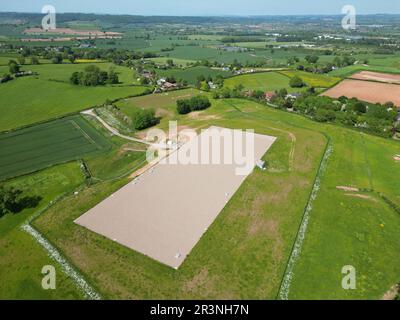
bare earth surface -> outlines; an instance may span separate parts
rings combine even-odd
[[[363,101],[374,103],[385,103],[390,101],[394,103],[395,105],[400,107],[400,85],[357,80],[348,79],[343,81],[334,87],[330,89],[323,93],[324,96],[328,96],[332,98],[338,98],[342,96],[345,96],[349,98],[356,98]]]
[[[352,79],[365,80],[375,81],[389,83],[396,84],[400,84],[400,75],[392,74],[381,73],[366,71],[362,71],[351,76]]]
[[[237,164],[182,164],[178,164],[168,164],[159,163],[76,220],[76,223],[136,251],[140,252],[158,261],[174,268],[178,268],[244,181],[247,176],[243,175],[236,175]],[[260,159],[272,145],[276,138],[263,135],[255,135],[254,162],[249,163],[253,169],[256,161]],[[170,160],[174,157],[183,157],[196,148],[204,132],[184,145],[177,151],[165,159]],[[224,143],[219,146],[219,152],[224,152]]]

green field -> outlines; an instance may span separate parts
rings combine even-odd
[[[171,59],[173,60],[174,64],[181,67],[187,67],[188,65],[196,62],[195,60],[179,59]],[[172,58],[164,57],[159,57],[155,58],[151,58],[147,60],[152,61],[157,64],[166,64],[168,60],[169,60]]]
[[[94,65],[98,66],[101,70],[105,71],[109,71],[110,68],[114,68],[115,72],[118,74],[119,80],[121,85],[128,85],[137,84],[137,77],[132,70],[126,67],[120,66],[115,65],[111,63],[98,63],[91,63],[59,64],[60,65],[54,64],[41,65],[29,66],[23,66],[22,70],[29,70],[35,72],[39,74],[39,78],[43,80],[52,80],[64,82],[69,83],[69,80],[73,72],[82,72],[89,65]]]
[[[35,213],[46,208],[51,201],[66,193],[72,193],[80,184],[84,183],[84,177],[78,163],[72,162],[44,170],[40,172],[14,179],[1,184],[7,187],[14,187],[24,192],[24,196],[39,196],[43,198],[37,207],[26,209],[16,214],[10,214],[0,218],[0,270],[0,293],[1,299],[31,299],[35,300],[60,299],[84,299],[83,294],[78,290],[72,280],[62,272],[60,266],[50,258],[40,245],[29,235],[21,230],[20,226]],[[41,283],[43,277],[41,273],[42,267],[48,265],[53,265],[56,269],[56,276],[57,286],[56,290],[42,290]]]
[[[55,118],[102,104],[108,99],[112,100],[125,97],[143,94],[147,89],[146,87],[136,86],[115,86],[89,87],[75,86],[62,82],[39,79],[32,77],[26,77],[11,81],[0,86],[0,111],[2,115],[0,118],[0,131],[8,130]]]
[[[226,71],[218,70],[202,66],[194,67],[182,70],[183,69],[157,70],[158,75],[163,77],[174,76],[176,80],[180,79],[185,80],[190,84],[195,85],[199,76],[204,76],[205,78],[209,77],[215,78],[218,74],[224,77],[228,77],[232,75],[232,72]]]
[[[238,85],[243,85],[245,89],[259,90],[268,91],[273,91],[285,88],[292,92],[300,89],[293,90],[289,85],[290,78],[284,75],[277,72],[267,72],[263,73],[257,73],[238,76],[233,77],[225,80],[225,87],[232,88]]]
[[[110,146],[105,138],[100,134],[80,116],[74,116],[22,129],[0,135],[0,180],[6,179],[36,171],[46,167],[80,158],[87,154],[101,152],[107,150]]]

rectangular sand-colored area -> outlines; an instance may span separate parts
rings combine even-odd
[[[355,74],[350,77],[350,78],[358,80],[376,81],[380,82],[396,84],[400,84],[400,74],[392,74],[382,73],[367,71],[362,71],[360,72]]]
[[[79,218],[75,222],[80,225],[176,269],[180,266],[191,251],[247,177],[243,175],[236,175],[237,164],[158,164],[102,202]],[[276,138],[268,136],[255,134],[254,158],[255,162],[251,163],[252,169],[273,144]],[[196,146],[204,132],[181,147],[175,154],[183,155]],[[219,148],[223,152],[224,144]],[[167,160],[174,155],[168,156]]]
[[[380,103],[393,102],[396,106],[400,107],[400,85],[367,81],[347,79],[343,81],[334,87],[321,94],[333,98],[338,98],[342,96],[345,96],[349,98],[356,98],[360,100],[372,103]]]

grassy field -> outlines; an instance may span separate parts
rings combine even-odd
[[[400,204],[400,195],[398,185],[399,177],[399,164],[393,160],[393,155],[399,152],[400,146],[397,142],[385,140],[351,131],[328,128],[327,133],[334,138],[334,153],[329,162],[329,166],[321,188],[320,194],[315,202],[303,251],[294,272],[293,285],[289,297],[293,299],[317,299],[323,297],[329,299],[380,299],[389,288],[399,281],[398,253],[400,249],[400,215],[387,205],[377,193],[382,193],[396,203]],[[351,265],[356,268],[357,280],[357,290],[346,291],[341,288],[341,268],[346,265]],[[335,189],[338,186],[347,186],[376,190],[373,192],[346,192]]]
[[[269,91],[273,91],[285,88],[292,92],[295,91],[299,91],[299,89],[293,90],[289,85],[290,78],[282,74],[275,72],[266,72],[264,73],[259,73],[243,75],[230,78],[225,81],[225,86],[231,88],[241,84],[247,89]]]
[[[157,70],[158,75],[165,77],[170,76],[174,76],[176,80],[180,79],[185,80],[190,84],[195,85],[199,76],[203,76],[206,78],[210,76],[213,78],[219,75],[224,77],[228,77],[232,75],[232,73],[228,71],[217,70],[202,66],[198,66],[183,70],[181,69]]]
[[[0,180],[6,179],[36,171],[52,165],[80,158],[90,153],[106,151],[110,146],[105,138],[100,134],[80,116],[73,116],[23,129],[0,135]]]
[[[14,179],[2,184],[8,187],[12,186],[23,191],[25,196],[41,196],[42,200],[36,208],[27,209],[14,215],[10,214],[0,218],[0,270],[0,293],[1,299],[84,299],[83,294],[76,289],[75,285],[61,270],[57,263],[50,259],[40,245],[28,234],[20,230],[21,225],[36,212],[43,209],[57,197],[65,193],[72,193],[78,186],[84,182],[84,177],[77,162],[71,162],[30,175]],[[42,277],[41,270],[44,265],[53,265],[56,269],[56,290],[43,290],[41,286]]]
[[[125,97],[143,94],[147,89],[146,87],[136,86],[110,86],[90,87],[74,86],[63,82],[53,81],[32,77],[26,77],[11,81],[0,86],[0,111],[2,115],[0,118],[0,132],[32,124],[38,122],[47,120],[83,110],[98,105],[102,104],[108,99],[112,100]]]
[[[182,67],[187,67],[189,64],[197,62],[195,60],[179,59],[172,59],[175,65]],[[155,58],[151,58],[147,60],[152,61],[158,64],[166,64],[168,59],[169,60],[172,58],[164,57],[159,57]]]
[[[94,65],[98,66],[101,70],[109,72],[110,68],[114,68],[116,73],[118,74],[119,80],[122,85],[128,85],[137,84],[137,77],[132,70],[126,67],[120,66],[115,65],[111,63],[89,63],[84,60],[82,61],[86,63],[64,64],[59,65],[55,64],[40,65],[30,66],[23,66],[22,70],[28,70],[39,73],[39,78],[43,80],[51,80],[65,82],[69,84],[69,80],[73,72],[80,72],[84,70],[88,65]]]

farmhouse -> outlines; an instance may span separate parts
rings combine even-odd
[[[161,89],[165,91],[170,90],[172,90],[178,88],[178,84],[174,83],[171,83],[166,81],[166,82],[163,83]]]

